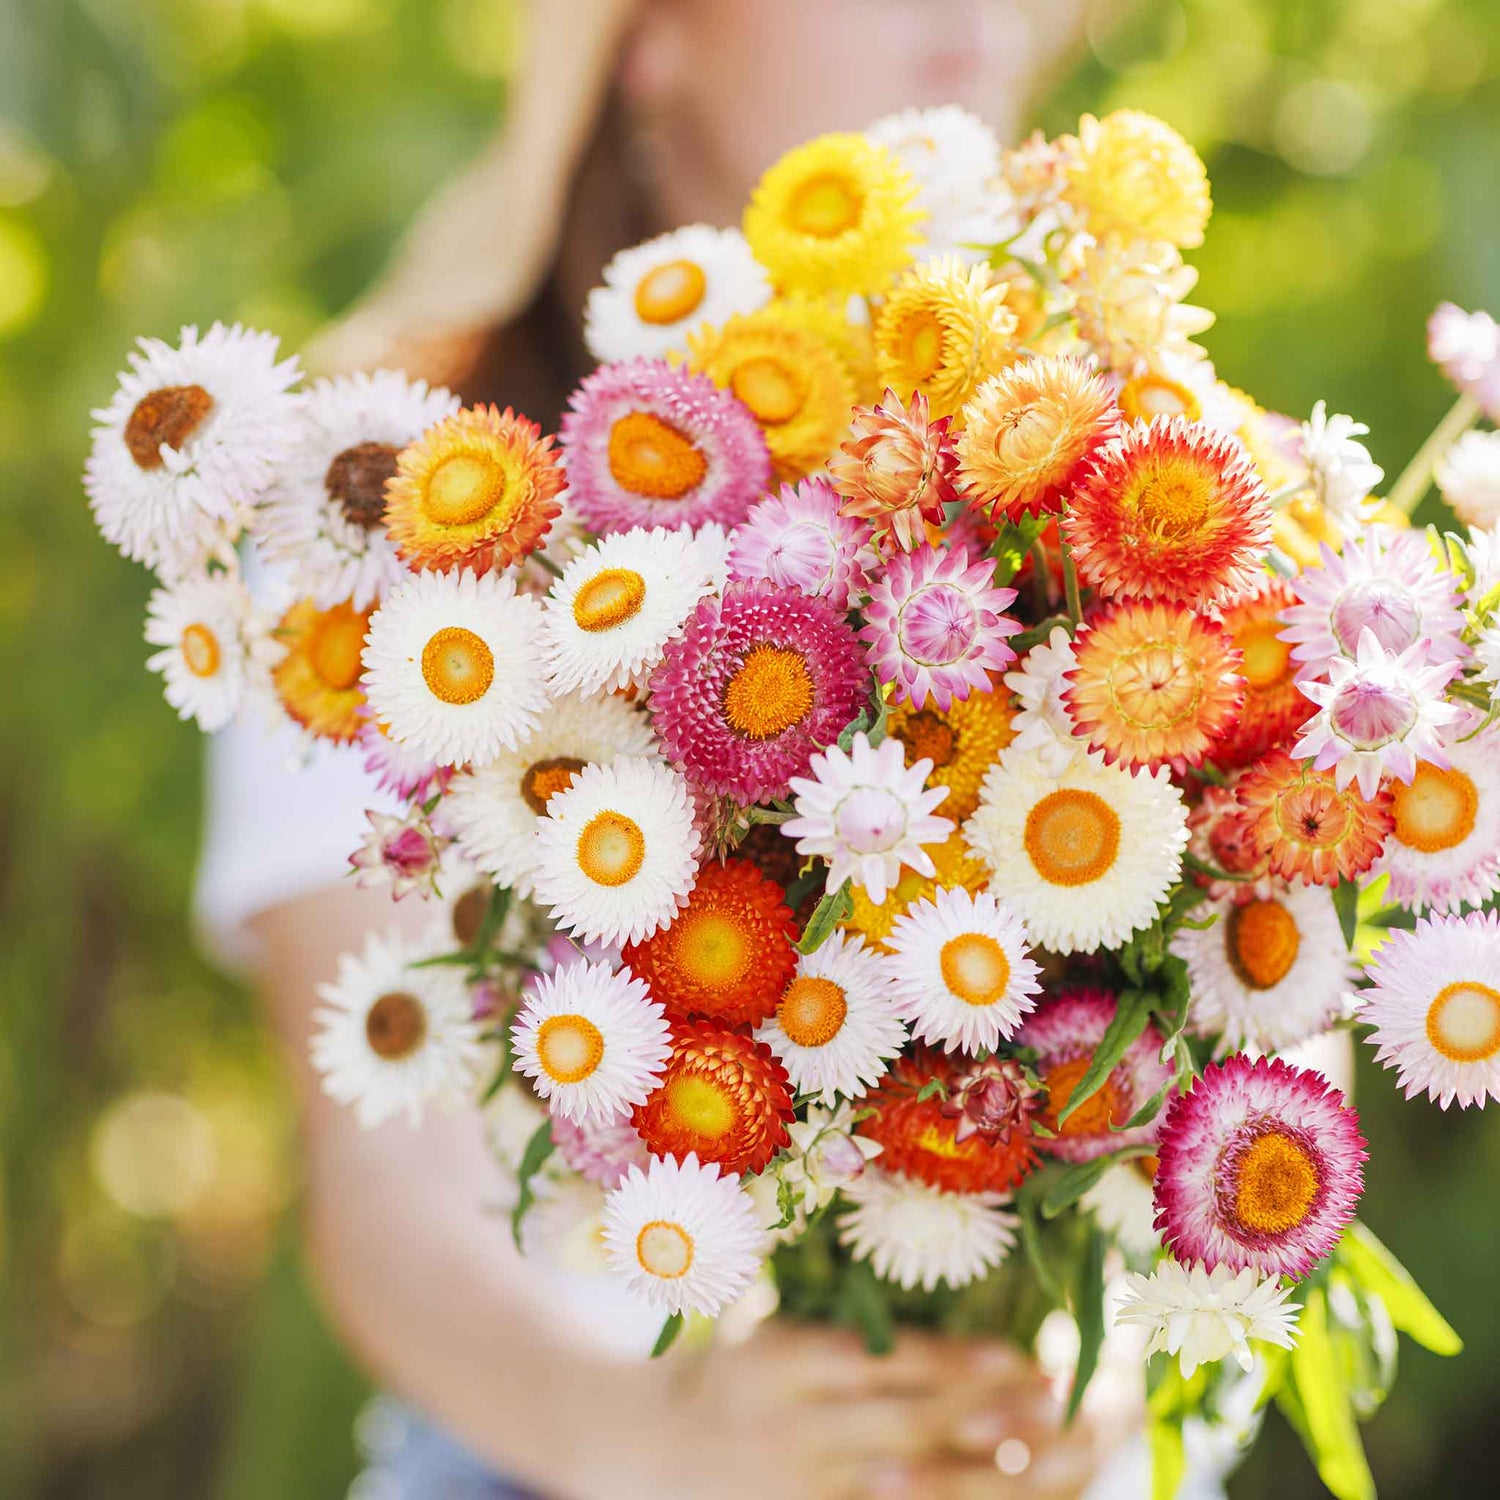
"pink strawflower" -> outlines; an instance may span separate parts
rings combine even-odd
[[[1410,784],[1420,760],[1447,768],[1441,730],[1466,716],[1463,707],[1446,701],[1443,692],[1459,668],[1455,662],[1428,662],[1425,638],[1397,655],[1384,651],[1373,631],[1367,627],[1360,637],[1355,658],[1336,657],[1329,663],[1329,681],[1301,683],[1302,690],[1321,710],[1306,723],[1291,753],[1295,759],[1313,759],[1315,770],[1333,769],[1339,791],[1355,780],[1367,801],[1375,796],[1383,774]]]
[[[794,486],[783,485],[779,493],[760,500],[730,538],[729,572],[732,578],[743,580],[761,579],[808,594],[825,597],[839,610],[849,609],[851,597],[864,592],[866,571],[877,566],[878,557],[870,543],[870,525],[841,513],[839,496],[825,479],[806,479]]]
[[[1491,421],[1500,421],[1500,326],[1486,311],[1467,313],[1450,302],[1443,302],[1435,309],[1428,322],[1428,355],[1458,389],[1475,397]]]
[[[704,791],[748,804],[784,795],[791,777],[805,771],[815,751],[835,740],[868,698],[870,682],[854,632],[833,604],[765,581],[729,583],[722,595],[701,599],[679,635],[669,642],[651,681],[651,714],[665,753]]]
[[[360,730],[357,743],[365,753],[364,770],[375,777],[377,786],[404,801],[426,802],[434,795],[445,790],[454,773],[454,767],[438,765],[382,732],[372,719]]]
[[[931,699],[945,712],[955,697],[965,701],[973,689],[991,690],[990,671],[999,671],[1016,659],[1006,639],[1022,629],[1019,623],[1002,613],[1017,597],[1015,589],[993,587],[993,564],[960,548],[943,551],[926,545],[911,554],[898,554],[889,561],[882,576],[873,583],[860,638],[869,644],[868,659],[881,681],[895,684],[897,699],[920,710]]]
[[[601,533],[639,528],[699,526],[712,520],[730,528],[740,522],[770,479],[770,459],[759,425],[741,402],[707,378],[660,360],[637,359],[600,367],[577,387],[562,420],[559,438],[569,485],[568,499],[594,531]]]
[[[1362,1164],[1367,1155],[1356,1114],[1322,1074],[1263,1057],[1253,1062],[1236,1053],[1222,1063],[1209,1066],[1191,1088],[1170,1102],[1161,1129],[1155,1180],[1156,1226],[1178,1260],[1300,1278],[1332,1250],[1354,1213],[1363,1185]]]
[[[1294,643],[1292,657],[1301,664],[1298,681],[1323,677],[1334,657],[1356,658],[1361,635],[1368,628],[1385,651],[1395,655],[1425,640],[1425,660],[1435,663],[1463,660],[1470,652],[1461,639],[1464,626],[1458,580],[1434,557],[1425,532],[1375,527],[1346,544],[1342,556],[1323,544],[1320,565],[1303,570],[1290,583],[1298,602],[1283,610],[1281,639]]]
[[[393,899],[399,900],[411,891],[437,894],[436,882],[443,850],[451,840],[434,832],[426,817],[418,810],[403,816],[390,815],[369,809],[366,814],[371,830],[361,847],[350,856],[350,862],[356,872],[356,884],[369,887],[389,885]]]
[[[607,1191],[616,1188],[632,1167],[647,1168],[650,1158],[649,1150],[632,1124],[628,1114],[611,1123],[599,1124],[591,1116],[575,1122],[554,1111],[551,1117],[552,1138],[562,1160],[574,1171]]]

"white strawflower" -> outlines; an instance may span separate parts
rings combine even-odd
[[[1469,431],[1457,439],[1436,466],[1435,478],[1443,497],[1463,522],[1473,527],[1490,528],[1500,524],[1500,431]]]
[[[1323,400],[1315,404],[1309,421],[1302,424],[1300,437],[1302,457],[1309,467],[1309,476],[1321,505],[1340,526],[1358,526],[1378,508],[1379,502],[1370,493],[1384,476],[1384,470],[1373,462],[1366,447],[1355,439],[1368,433],[1368,426],[1342,414],[1328,415]]]
[[[1109,1167],[1079,1201],[1082,1209],[1093,1214],[1098,1225],[1113,1237],[1121,1250],[1128,1256],[1138,1258],[1155,1257],[1161,1247],[1161,1239],[1154,1223],[1155,1210],[1152,1184],[1142,1170],[1140,1160],[1129,1160]]]
[[[1019,750],[1035,752],[1041,763],[1053,774],[1061,774],[1076,756],[1087,752],[1087,742],[1075,735],[1073,721],[1063,697],[1070,684],[1066,674],[1077,665],[1072,640],[1065,626],[1055,626],[1044,643],[1038,643],[1028,651],[1016,670],[1005,674],[1004,683],[1015,693],[1021,705],[1011,724],[1016,733],[1012,744]]]
[[[526,1257],[581,1275],[603,1275],[610,1269],[602,1241],[606,1195],[600,1186],[576,1175],[563,1178],[539,1174],[532,1181],[533,1199],[523,1216],[520,1228],[521,1251]]]

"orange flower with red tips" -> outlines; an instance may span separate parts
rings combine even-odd
[[[1201,763],[1217,738],[1234,724],[1243,696],[1239,654],[1222,628],[1186,609],[1160,604],[1131,604],[1104,610],[1074,639],[1076,666],[1067,673],[1070,684],[1063,696],[1076,729],[1111,763],[1152,767],[1168,764],[1179,770]]]
[[[857,1131],[882,1145],[879,1161],[881,1169],[901,1174],[943,1190],[961,1193],[1012,1191],[1036,1165],[1028,1111],[1002,1135],[967,1131],[959,1138],[963,1119],[945,1112],[943,1097],[918,1098],[923,1088],[936,1078],[950,1091],[958,1078],[959,1062],[941,1053],[920,1047],[915,1056],[898,1058],[880,1087],[860,1102],[876,1112],[858,1124]]]
[[[342,744],[354,740],[365,726],[364,711],[366,700],[361,684],[362,652],[374,606],[360,612],[347,602],[320,611],[310,598],[295,603],[284,615],[274,634],[287,651],[273,670],[273,686],[289,717],[316,736]]]
[[[796,968],[795,925],[781,888],[747,860],[731,859],[721,864],[704,864],[686,903],[668,925],[622,950],[623,963],[649,985],[652,995],[673,1017],[704,1016],[731,1026],[754,1026],[772,1015]]]
[[[498,571],[540,547],[561,506],[557,498],[566,480],[550,436],[542,437],[539,426],[511,410],[479,405],[437,423],[398,455],[396,472],[386,487],[385,526],[402,558],[414,569]]]
[[[682,1159],[695,1152],[700,1161],[718,1163],[728,1176],[760,1172],[790,1139],[786,1126],[795,1118],[787,1074],[768,1047],[748,1036],[706,1022],[680,1023],[674,1031],[672,1051],[657,1087],[633,1112],[633,1125],[653,1155]]]
[[[1267,858],[1271,874],[1329,887],[1365,873],[1378,856],[1394,824],[1391,793],[1383,786],[1372,801],[1364,798],[1354,782],[1339,791],[1332,771],[1316,771],[1310,762],[1295,760],[1283,750],[1272,750],[1244,773],[1235,790],[1247,832],[1256,849]]]
[[[1242,659],[1240,672],[1245,684],[1245,695],[1238,720],[1215,745],[1212,754],[1216,765],[1226,770],[1248,765],[1269,749],[1284,745],[1315,711],[1315,706],[1297,687],[1290,645],[1280,639],[1280,611],[1296,601],[1288,584],[1279,581],[1256,596],[1224,608],[1221,619]]]

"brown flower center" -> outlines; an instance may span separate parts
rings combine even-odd
[[[351,524],[372,531],[381,525],[385,507],[385,485],[396,472],[398,449],[390,443],[366,441],[345,449],[334,456],[328,467],[324,482],[326,492]]]
[[[158,388],[138,401],[126,423],[123,436],[128,451],[139,468],[150,471],[162,467],[161,447],[166,446],[180,450],[205,419],[214,405],[213,397],[201,386],[191,385]]]

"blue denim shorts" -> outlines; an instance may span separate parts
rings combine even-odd
[[[410,1408],[383,1396],[374,1398],[360,1415],[356,1427],[356,1441],[366,1466],[350,1487],[349,1500],[543,1500],[535,1494],[491,1473],[484,1464]]]

